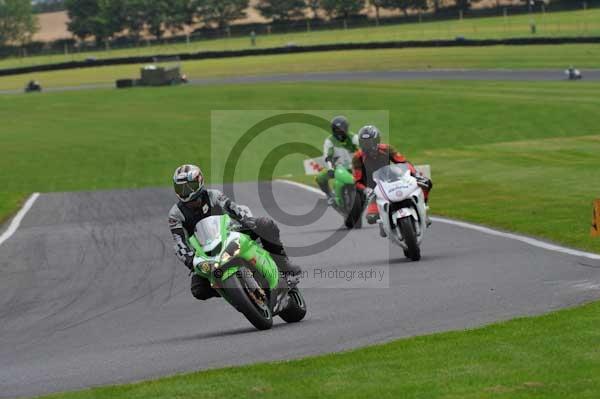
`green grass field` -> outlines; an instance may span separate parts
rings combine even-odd
[[[310,45],[326,43],[407,40],[451,39],[461,36],[469,38],[501,38],[530,36],[530,21],[535,21],[537,28],[537,36],[589,36],[600,35],[600,9],[591,9],[586,11],[577,11],[515,16],[467,19],[439,22],[401,24],[377,27],[321,31],[287,34],[259,35],[257,47],[275,47],[293,43],[300,45]],[[230,39],[204,40],[181,44],[152,46],[62,55],[28,57],[24,58],[11,58],[0,61],[0,68],[4,68],[52,63],[84,59],[91,56],[103,58],[137,55],[169,54],[218,50],[228,50],[250,48],[250,38],[232,38]]]
[[[436,188],[431,202],[435,213],[470,220],[536,235],[571,245],[600,252],[600,241],[589,238],[592,199],[598,197],[600,157],[599,122],[600,84],[479,82],[378,82],[373,83],[332,83],[186,87],[121,91],[109,90],[56,93],[38,96],[0,96],[0,117],[4,122],[0,136],[1,157],[0,202],[4,217],[25,194],[35,191],[62,191],[167,185],[173,168],[184,161],[200,162],[210,174],[210,153],[226,152],[234,138],[242,132],[232,129],[220,136],[215,148],[210,148],[210,109],[389,109],[391,117],[391,141],[413,161],[431,163],[434,170]],[[320,147],[322,141],[302,127],[286,130],[287,137],[300,137]],[[277,169],[280,174],[302,175],[301,163],[286,162]],[[255,168],[246,168],[237,178],[244,180],[257,179]],[[355,128],[369,120],[354,120]],[[23,178],[21,171],[34,171]],[[271,148],[267,139],[263,147]]]
[[[285,362],[280,362],[200,372],[136,384],[92,389],[78,392],[48,396],[57,399],[193,399],[237,397],[248,398],[354,398],[470,399],[499,398],[596,399],[600,390],[600,330],[596,327],[600,321],[600,302],[572,310],[565,310],[540,317],[519,319],[470,331],[445,333],[408,339],[348,352]]]
[[[572,64],[580,68],[600,69],[600,45],[561,45],[559,46],[500,46],[480,48],[445,48],[386,50],[366,50],[310,53],[289,55],[262,56],[183,62],[183,71],[191,78],[209,78],[296,73],[343,71],[372,71],[410,69],[538,69],[554,69],[561,70]],[[29,80],[34,79],[39,80],[44,87],[60,87],[86,84],[113,83],[120,78],[139,78],[141,64],[120,66],[101,67],[0,77],[0,90],[22,89]]]

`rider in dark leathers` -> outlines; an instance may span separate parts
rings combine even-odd
[[[227,214],[243,226],[243,233],[250,235],[254,239],[260,239],[261,244],[272,256],[280,271],[290,282],[295,283],[298,276],[301,272],[300,268],[291,264],[281,241],[279,228],[272,219],[264,217],[260,218],[252,218],[248,208],[235,203],[219,190],[207,189],[204,185],[204,179],[200,168],[194,165],[183,165],[176,169],[173,178],[174,189],[179,200],[170,210],[168,221],[170,230],[174,239],[176,256],[191,270],[193,270],[194,251],[188,244],[187,238],[194,234],[195,227],[198,222],[206,217]],[[191,284],[191,290],[194,297],[200,300],[206,300],[219,294],[211,287],[208,280],[193,273]]]

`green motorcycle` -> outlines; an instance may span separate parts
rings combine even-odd
[[[334,178],[332,194],[334,199],[333,208],[343,216],[345,226],[349,229],[357,228],[362,228],[362,215],[365,204],[365,200],[361,192],[356,189],[355,182],[351,170],[352,156],[346,149],[340,148],[335,148],[332,161],[329,163],[330,171],[330,177]]]
[[[244,227],[226,215],[207,217],[196,224],[195,235],[188,240],[195,251],[194,264],[194,273],[209,280],[211,286],[228,302],[241,313],[259,330],[266,330],[272,328],[273,318],[276,314],[286,322],[291,323],[302,321],[306,314],[306,304],[300,289],[289,285],[286,279],[281,277],[277,266],[271,255],[246,234],[242,233]]]

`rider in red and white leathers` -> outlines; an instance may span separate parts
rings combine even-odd
[[[428,201],[429,192],[432,187],[431,180],[418,174],[415,168],[402,154],[397,151],[390,145],[380,143],[381,139],[381,134],[375,126],[365,126],[358,132],[360,149],[354,154],[352,165],[356,187],[363,192],[367,198],[370,198],[376,184],[373,180],[373,173],[379,169],[392,163],[403,163],[407,164],[413,176],[416,178],[419,185],[423,190],[426,202]],[[367,209],[367,223],[374,224],[379,219],[379,215],[375,199],[372,197]]]

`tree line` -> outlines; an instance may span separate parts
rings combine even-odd
[[[36,17],[31,13],[48,8],[54,10],[58,7],[65,7],[69,17],[68,30],[80,40],[95,39],[97,43],[103,43],[118,36],[126,36],[135,41],[140,41],[147,33],[160,40],[166,32],[177,33],[188,27],[203,24],[206,28],[226,30],[233,21],[245,18],[250,0],[40,0],[32,2],[28,0],[0,0],[0,45],[13,44],[23,45],[29,42],[38,28]],[[255,7],[259,13],[274,24],[308,18],[317,19],[321,17],[332,19],[348,20],[358,15],[367,7],[373,7],[377,21],[382,10],[400,11],[406,15],[414,11],[435,13],[442,9],[450,7],[465,11],[482,0],[259,0]],[[498,6],[505,0],[496,0]],[[527,0],[519,0],[521,4],[526,4]],[[533,0],[539,2],[545,0]]]
[[[188,26],[195,26],[201,23],[208,27],[226,30],[233,21],[245,18],[250,0],[63,0],[70,19],[68,28],[74,35],[83,40],[93,37],[99,42],[103,42],[119,34],[125,33],[135,40],[140,40],[146,31],[157,39],[161,39],[166,32],[178,33]],[[406,14],[413,10],[436,10],[449,3],[461,9],[467,9],[473,4],[482,0],[404,0],[259,0],[256,9],[261,15],[275,23],[284,23],[291,20],[309,17],[316,18],[323,14],[331,19],[347,19],[357,15],[367,6],[374,6],[378,18],[381,9],[399,10]]]

